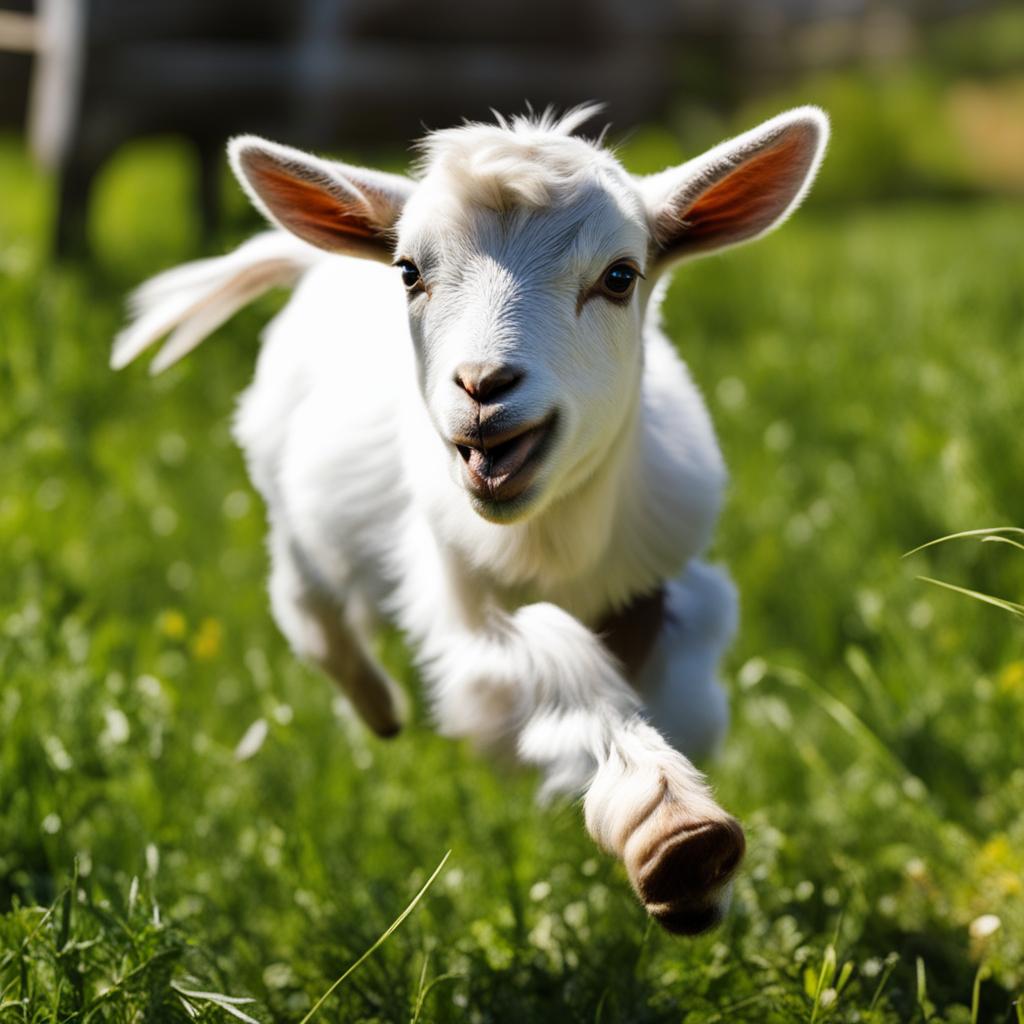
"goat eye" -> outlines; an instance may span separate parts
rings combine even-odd
[[[640,272],[629,263],[616,263],[607,270],[601,283],[602,290],[609,297],[615,299],[625,299],[631,294]]]
[[[400,260],[394,265],[400,269],[403,283],[407,290],[412,290],[421,284],[421,277],[419,269],[410,260]]]

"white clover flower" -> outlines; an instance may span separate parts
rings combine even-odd
[[[979,940],[986,939],[995,933],[1001,926],[1001,920],[996,914],[984,914],[974,919],[969,926],[969,933],[972,939]]]

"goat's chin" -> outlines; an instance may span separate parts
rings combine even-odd
[[[473,510],[482,518],[489,522],[499,525],[508,525],[525,521],[538,513],[542,507],[541,494],[542,487],[540,481],[534,481],[530,486],[514,498],[503,500],[496,500],[482,497],[467,489],[467,493]]]

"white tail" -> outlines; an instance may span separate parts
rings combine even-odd
[[[188,263],[154,277],[137,289],[130,299],[131,321],[116,337],[111,354],[111,367],[121,369],[166,335],[171,334],[150,365],[155,375],[180,360],[238,311],[273,287],[294,285],[300,275],[324,255],[320,251],[290,235],[271,230],[257,236],[227,255]]]

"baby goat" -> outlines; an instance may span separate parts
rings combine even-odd
[[[712,749],[727,725],[727,701],[715,677],[717,661],[736,627],[736,600],[727,575],[699,560],[718,515],[726,474],[708,413],[677,352],[658,328],[657,310],[669,270],[679,262],[762,236],[792,213],[815,175],[829,134],[826,116],[813,106],[789,111],[677,168],[641,179],[628,174],[607,149],[572,134],[597,109],[587,106],[562,117],[518,118],[434,132],[421,143],[422,161],[412,178],[344,165],[249,136],[230,143],[231,166],[257,208],[276,226],[228,255],[175,268],[145,284],[134,297],[134,321],[116,340],[111,363],[120,368],[171,331],[151,367],[158,372],[183,356],[241,307],[274,285],[296,286],[294,297],[266,332],[254,382],[241,401],[234,431],[269,510],[272,612],[295,651],[335,677],[367,724],[382,737],[396,733],[402,721],[403,695],[372,655],[372,629],[383,619],[398,625],[413,646],[439,725],[448,734],[513,745],[522,759],[543,769],[546,791],[583,791],[586,827],[599,845],[620,858],[643,905],[667,930],[694,935],[719,920],[744,849],[743,830],[718,804],[689,758]]]

